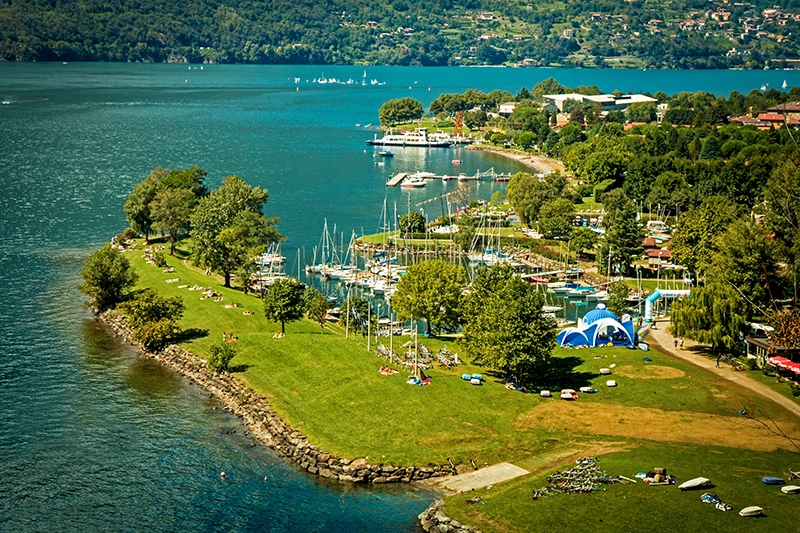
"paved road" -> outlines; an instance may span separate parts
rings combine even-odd
[[[658,344],[660,351],[681,359],[703,368],[723,378],[736,383],[748,389],[762,397],[777,403],[800,419],[800,404],[782,395],[765,385],[749,377],[746,372],[733,372],[728,364],[716,369],[716,360],[697,354],[689,349],[698,344],[688,339],[684,341],[684,349],[674,349],[673,343],[674,339],[667,331],[670,321],[660,319],[655,330],[651,329],[646,341]]]
[[[446,494],[455,494],[465,492],[495,484],[528,474],[529,472],[524,469],[509,463],[500,463],[478,470],[459,475],[432,479],[430,484]]]

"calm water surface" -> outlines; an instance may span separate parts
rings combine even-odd
[[[363,142],[373,136],[379,106],[390,98],[413,96],[426,106],[442,92],[462,92],[468,88],[517,90],[551,76],[568,85],[597,83],[603,90],[747,92],[762,85],[800,84],[800,73],[765,71],[648,71],[368,68],[365,75],[386,85],[317,85],[309,82],[322,76],[361,81],[365,69],[352,67],[291,67],[207,66],[202,70],[177,65],[61,64],[0,64],[0,117],[0,531],[415,531],[414,519],[429,503],[430,495],[404,487],[373,489],[328,483],[303,474],[245,436],[243,427],[205,394],[170,371],[143,359],[101,330],[84,309],[77,289],[81,264],[89,252],[126,226],[121,207],[131,187],[157,165],[174,168],[196,164],[208,170],[212,188],[233,172],[271,192],[266,214],[281,217],[280,230],[289,237],[283,249],[291,261],[298,249],[309,251],[317,242],[325,219],[347,233],[379,230],[383,198],[400,210],[452,189],[456,184],[433,183],[421,191],[386,190],[384,183],[393,172],[427,170],[443,174],[495,169],[499,172],[518,171],[522,167],[493,156],[461,150],[396,149],[393,161],[379,161]],[[477,194],[487,198],[498,185],[482,183]],[[441,214],[438,201],[424,206],[432,217]],[[464,160],[458,169],[452,165],[453,158]]]

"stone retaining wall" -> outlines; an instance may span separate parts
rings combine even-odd
[[[438,465],[426,467],[399,467],[381,464],[369,464],[365,458],[350,460],[327,452],[310,444],[305,436],[284,422],[272,409],[266,399],[247,388],[230,374],[209,372],[203,359],[177,345],[171,345],[160,353],[150,353],[133,340],[124,316],[113,310],[98,314],[99,318],[112,329],[114,333],[134,345],[147,356],[173,369],[210,393],[225,405],[226,410],[234,413],[242,419],[255,440],[270,447],[309,473],[332,479],[356,483],[384,483],[421,481],[429,478],[452,474],[450,466]]]
[[[443,511],[444,504],[444,500],[437,499],[422,513],[418,517],[421,525],[424,530],[429,533],[455,533],[460,532],[481,533],[479,529],[469,526],[464,525],[446,516]]]

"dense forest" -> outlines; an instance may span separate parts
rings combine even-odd
[[[0,59],[22,61],[126,61],[141,62],[438,65],[514,64],[528,66],[647,66],[655,68],[757,68],[786,66],[785,60],[800,58],[800,8],[791,0],[757,0],[733,3],[726,0],[595,0],[524,0],[373,0],[365,3],[352,0],[195,0],[190,2],[171,0],[0,0]]]

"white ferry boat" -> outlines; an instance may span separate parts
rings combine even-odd
[[[405,131],[400,134],[388,134],[379,139],[375,136],[372,140],[367,140],[366,144],[375,146],[400,146],[423,147],[438,147],[447,148],[452,144],[448,141],[429,139],[427,128],[419,128],[413,131]]]

